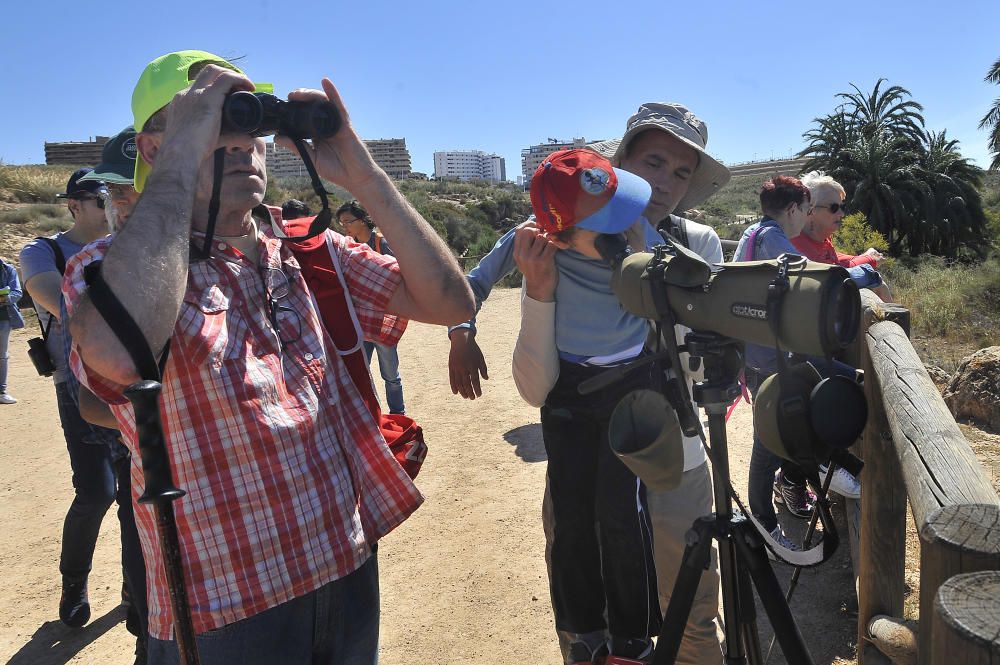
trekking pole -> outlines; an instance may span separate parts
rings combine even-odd
[[[172,502],[186,494],[174,485],[169,459],[165,445],[159,407],[159,399],[162,387],[158,381],[144,380],[131,385],[123,392],[133,405],[145,487],[143,495],[138,499],[139,503],[152,504],[154,512],[159,543],[166,572],[174,622],[175,636],[182,665],[200,665],[192,617],[185,586],[182,556]]]

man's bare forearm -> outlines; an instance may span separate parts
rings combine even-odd
[[[105,281],[141,329],[154,354],[158,354],[170,336],[177,318],[187,279],[190,227],[198,162],[187,155],[172,153],[165,147],[158,156],[156,173],[152,174],[129,222],[115,239],[104,260],[101,271]],[[127,384],[139,378],[128,354],[85,295],[71,320],[71,330],[84,360],[96,373],[118,383]]]
[[[409,305],[413,310],[398,312],[411,318],[431,323],[450,325],[466,321],[474,315],[474,301],[469,286],[456,261],[446,244],[397,189],[385,173],[379,172],[365,183],[362,191],[355,192],[388,241],[399,264]]]

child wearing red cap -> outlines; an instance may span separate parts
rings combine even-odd
[[[645,248],[642,215],[652,190],[642,178],[612,167],[607,159],[586,149],[555,152],[544,161],[532,179],[531,196],[536,226],[521,227],[515,234],[514,257],[525,276],[521,326],[513,364],[514,380],[524,400],[541,408],[542,433],[548,459],[546,506],[552,515],[550,588],[557,630],[569,644],[567,664],[592,663],[608,655],[607,663],[643,663],[652,655],[651,636],[659,631],[660,617],[643,485],[610,450],[607,433],[610,414],[625,393],[651,385],[654,369],[635,370],[619,383],[583,396],[578,389],[583,381],[643,353],[649,323],[624,311],[610,288],[611,267],[601,259],[593,242],[601,233],[627,233],[631,242]]]

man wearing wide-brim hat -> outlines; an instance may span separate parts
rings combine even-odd
[[[646,103],[628,120],[626,133],[614,148],[613,163],[646,179],[654,189],[646,214],[649,222],[666,231],[712,264],[724,261],[721,243],[714,229],[673,214],[675,210],[683,212],[697,207],[730,180],[729,170],[705,151],[708,135],[707,125],[684,106],[676,103]],[[685,546],[685,535],[697,518],[713,511],[713,491],[706,455],[698,437],[684,437],[684,471],[680,485],[675,489],[663,492],[648,487],[647,500],[653,528],[655,562],[661,607],[665,611],[678,574]],[[719,581],[717,554],[713,548],[711,567],[702,575],[676,662],[687,665],[723,663],[716,629]],[[680,344],[689,329],[675,325],[677,339]],[[687,358],[682,357],[682,365],[690,367]]]
[[[628,121],[623,139],[599,142],[588,146],[611,159],[613,165],[644,178],[652,188],[652,196],[643,214],[649,224],[665,230],[712,264],[724,260],[720,239],[712,228],[672,214],[676,210],[686,211],[700,204],[729,181],[729,170],[706,152],[707,125],[680,103],[644,103]],[[680,486],[669,492],[648,491],[647,496],[653,527],[655,558],[661,609],[666,607],[677,576],[685,544],[685,535],[696,518],[712,512],[712,487],[706,456],[697,437],[684,438],[684,469]],[[676,662],[686,664],[722,663],[722,655],[716,632],[719,580],[717,559],[713,558],[712,567],[703,575]],[[475,328],[470,326],[452,328],[449,368],[453,391],[473,400],[480,393],[479,374],[486,378],[486,364],[475,338]],[[500,239],[493,249],[467,277],[479,304],[487,298],[493,285],[513,269],[513,230]],[[600,637],[559,635],[565,653],[568,642],[582,638],[589,642]],[[546,524],[551,524],[548,499],[543,509]],[[688,329],[677,327],[677,334],[681,342]],[[554,335],[538,335],[543,339],[554,339]],[[651,227],[645,231],[655,235]]]

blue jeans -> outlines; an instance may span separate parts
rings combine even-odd
[[[0,394],[6,393],[7,383],[9,354],[8,350],[11,327],[9,320],[0,320]]]
[[[802,473],[798,466],[789,461],[783,459],[769,450],[758,437],[755,422],[751,458],[749,467],[748,484],[748,498],[750,511],[768,531],[773,531],[778,524],[772,498],[775,473],[780,468],[784,468],[787,477],[802,477]],[[854,376],[856,370],[842,362],[833,361],[832,369],[826,359],[808,358],[824,378],[835,375]],[[753,372],[747,368],[747,386],[754,401],[760,386],[770,374],[765,372]]]
[[[131,498],[129,468],[130,460],[123,446],[115,440],[115,431],[91,425],[82,419],[67,382],[56,383],[57,405],[70,459],[75,495],[64,520],[61,549],[60,572],[66,582],[86,581],[91,569],[93,556],[102,521],[112,503],[118,501],[118,517],[121,527],[123,573],[140,617],[143,631],[146,625],[145,568],[135,523]]]
[[[366,341],[364,345],[367,360],[370,366],[373,350],[378,354],[380,375],[385,384],[386,399],[388,404],[389,412],[395,414],[405,414],[405,409],[401,379],[399,371],[399,362],[397,346],[385,346]]]
[[[379,595],[377,558],[375,553],[357,570],[314,591],[227,626],[198,635],[196,640],[202,665],[270,665],[278,662],[284,665],[376,665],[378,657],[379,617]],[[148,665],[178,665],[179,657],[175,642],[149,638]]]

